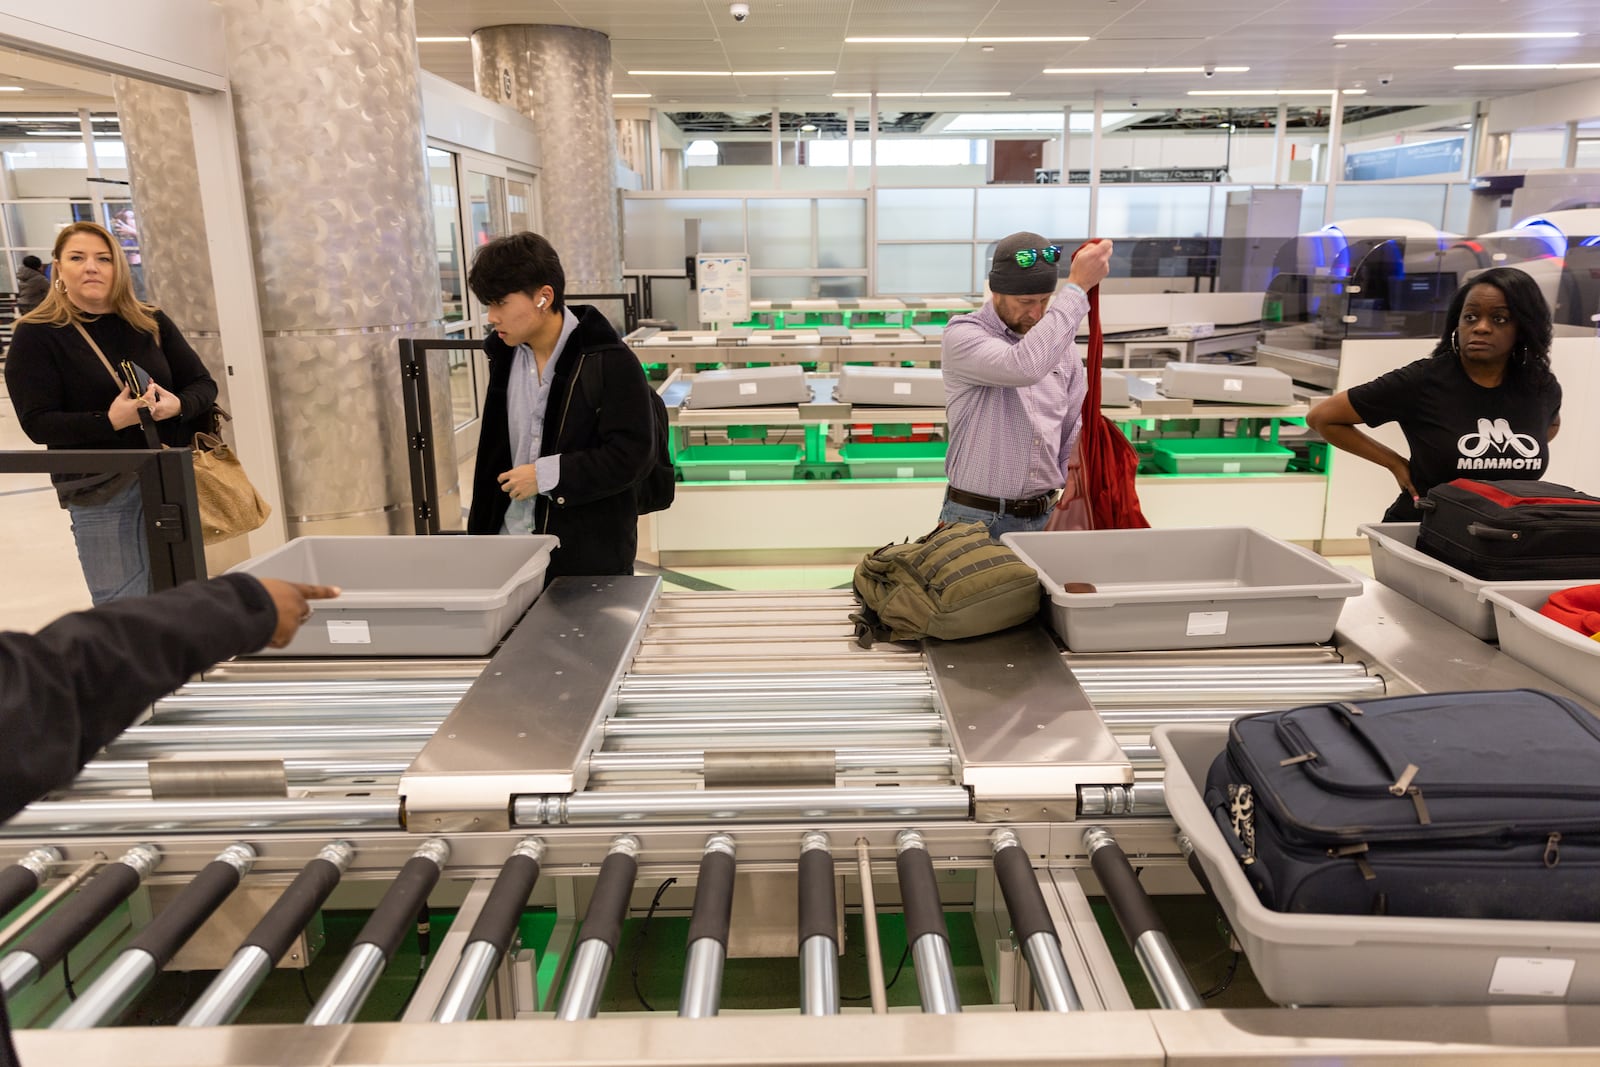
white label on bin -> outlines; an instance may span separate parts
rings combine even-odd
[[[1229,392],[1242,392],[1244,387],[1243,379],[1234,378],[1224,378],[1222,384],[1223,390]]]
[[[896,395],[910,395],[912,391],[912,387],[910,382],[893,382],[893,393]]]
[[[1242,464],[1238,461],[1224,461],[1222,465],[1222,472],[1226,474],[1235,474],[1241,472]]]
[[[327,625],[328,637],[330,644],[370,644],[371,640],[368,622],[363,620],[328,620]]]
[[[896,476],[900,478],[910,478],[915,476],[915,467],[896,467]]]
[[[1228,611],[1211,611],[1209,612],[1191,612],[1188,616],[1186,636],[1222,635],[1227,633]]]
[[[747,471],[740,469],[730,469],[728,473],[728,477],[730,481],[740,481],[747,480]]]
[[[1573,959],[1499,957],[1490,978],[1489,993],[1495,995],[1539,996],[1560,998],[1566,996],[1575,965]]]
[[[758,388],[758,383],[752,382],[741,382],[739,385],[739,391],[740,395],[753,395],[757,394]]]

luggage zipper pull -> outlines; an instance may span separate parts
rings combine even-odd
[[[1411,797],[1420,825],[1431,825],[1431,818],[1420,788],[1411,784],[1421,768],[1414,764],[1407,764],[1399,779],[1388,788],[1395,797]]]
[[[1302,754],[1280,760],[1279,767],[1287,767],[1315,760],[1318,755],[1314,752],[1308,752]]]
[[[1370,849],[1367,843],[1361,843],[1328,850],[1328,855],[1333,858],[1341,858],[1348,857],[1354,860],[1364,880],[1369,881],[1376,880],[1376,875],[1370,864],[1365,857],[1365,853]]]
[[[1396,797],[1404,796],[1410,788],[1412,781],[1419,771],[1419,767],[1414,764],[1407,764],[1400,777],[1389,787],[1389,791]]]
[[[1560,863],[1560,855],[1559,844],[1562,835],[1558,832],[1548,834],[1546,848],[1543,855],[1544,866],[1549,869],[1555,868]]]

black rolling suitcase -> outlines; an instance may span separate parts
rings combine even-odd
[[[1600,919],[1600,719],[1570,700],[1531,689],[1405,696],[1354,703],[1334,702],[1239,718],[1207,778],[1206,802],[1265,906],[1286,912],[1573,921]]]
[[[1420,503],[1422,518],[1416,545],[1420,551],[1476,578],[1499,581],[1580,579],[1600,576],[1600,499],[1554,483],[1539,481],[1483,481],[1459,479],[1432,488]]]

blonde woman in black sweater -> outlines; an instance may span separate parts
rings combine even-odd
[[[206,424],[217,395],[216,383],[178,329],[159,309],[134,297],[127,260],[118,242],[102,227],[88,221],[65,226],[54,243],[51,291],[43,303],[16,323],[5,369],[6,383],[21,427],[30,439],[51,449],[149,448],[141,423],[141,411],[148,410],[161,443],[184,448]],[[61,505],[69,511],[81,566],[94,604],[150,592],[149,556],[139,484],[133,474],[52,475]],[[115,370],[124,360],[134,365],[141,392],[123,383]]]

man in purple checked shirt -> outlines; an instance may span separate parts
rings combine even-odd
[[[1054,300],[1063,250],[1033,232],[1020,232],[1002,239],[996,248],[987,282],[992,298],[980,310],[951,319],[942,336],[942,365],[948,417],[947,491],[940,522],[982,521],[996,540],[1005,532],[1043,530],[1058,491],[1064,486],[1068,460],[1081,426],[1081,410],[1087,390],[1086,374],[1073,340],[1088,307],[1086,293],[1108,275],[1112,246],[1108,239],[1087,247],[1072,261],[1067,283]]]

